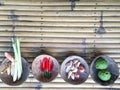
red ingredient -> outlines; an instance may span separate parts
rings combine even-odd
[[[85,72],[85,69],[83,65],[80,65],[79,68],[80,73],[81,72]]]
[[[47,72],[52,72],[54,65],[53,60],[49,59],[51,58],[44,57],[43,60],[40,60],[40,68],[42,72],[49,71]]]

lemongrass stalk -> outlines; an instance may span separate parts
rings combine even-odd
[[[21,56],[20,45],[20,41],[17,37],[16,40],[17,47],[18,55],[18,79],[20,79],[22,72],[22,61]]]
[[[19,53],[18,49],[17,40],[19,38],[15,38],[15,43],[17,52],[15,53],[17,53],[16,60],[17,62],[16,63],[17,75],[17,80],[19,80],[20,76],[20,67],[19,62],[19,58],[22,58],[18,56],[20,55],[19,54],[18,51]]]
[[[17,51],[15,38],[13,38],[12,41],[13,41],[12,46],[13,44],[14,53],[15,59],[14,64],[14,68],[13,81],[15,82],[17,79],[17,75],[18,77],[17,72],[18,68],[16,67],[18,66],[17,63],[17,58],[18,56]]]

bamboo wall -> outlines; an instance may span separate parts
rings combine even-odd
[[[79,54],[84,55],[88,62],[92,61],[88,58],[91,55],[90,52],[96,52],[98,51],[113,58],[118,64],[119,68],[120,66],[120,0],[84,0],[76,1],[76,6],[72,12],[71,9],[71,2],[68,1],[70,0],[0,0],[0,61],[2,61],[5,57],[4,58],[4,53],[5,51],[10,52],[12,52],[11,45],[11,38],[13,35],[17,36],[21,38],[21,48],[22,56],[26,58],[27,61],[31,64],[34,59],[37,55],[39,55],[41,50],[45,50],[49,52],[58,59],[59,63],[62,63],[65,57],[65,55],[71,51],[77,52]],[[108,86],[102,86],[97,84],[92,80],[90,76],[89,77],[86,82],[80,85],[73,85],[69,84],[62,79],[60,75],[53,81],[49,83],[40,83],[33,77],[32,73],[30,73],[29,78],[21,85],[16,87],[12,87],[5,84],[0,80],[0,90],[60,90],[58,89],[65,90],[100,90],[100,88],[104,90],[120,90],[120,76],[119,78],[115,83],[115,84]],[[100,19],[101,11],[103,11],[103,17],[105,32],[104,34],[100,34],[99,32],[96,32],[98,29],[100,25]],[[15,32],[12,31],[14,30]]]

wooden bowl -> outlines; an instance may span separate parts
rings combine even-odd
[[[38,81],[43,82],[49,82],[56,78],[57,74],[58,76],[59,68],[59,64],[57,60],[53,57],[49,55],[43,54],[45,55],[40,55],[35,58],[32,64],[32,72],[34,76]],[[52,60],[54,65],[52,70],[50,71],[46,69],[48,67],[44,67],[44,68],[43,72],[41,69],[42,65],[40,65],[40,61],[41,62],[45,61],[43,59],[46,57],[51,59],[49,60]]]
[[[81,84],[86,81],[89,75],[89,67],[87,63],[82,57],[78,56],[70,56],[66,58],[63,62],[61,66],[61,68],[60,73],[62,78],[67,82],[71,84]],[[68,78],[69,76],[68,72],[69,74],[71,70],[72,70],[72,72],[75,70],[69,69],[67,72],[67,68],[70,67],[66,65],[70,63],[69,62],[73,61],[72,62],[73,64],[74,60],[78,60],[79,63],[80,61],[80,65],[78,65],[77,69],[78,71],[75,73],[73,73],[75,77],[75,74],[77,73],[77,77],[78,75],[77,79],[76,76],[73,80],[71,75],[71,78]],[[80,68],[82,66],[84,68],[84,72],[82,71],[79,72],[79,66]],[[74,64],[71,65],[76,66],[77,64],[76,65]]]
[[[6,72],[2,74],[0,72],[0,77],[2,81],[6,84],[14,86],[22,84],[27,78],[29,74],[30,70],[30,67],[27,61],[23,58],[22,59],[22,63],[23,67],[22,65],[23,71],[22,75],[20,79],[15,81],[14,83],[13,81],[13,77],[12,76],[7,74],[7,72]],[[0,71],[5,67],[8,62],[9,64],[9,61],[6,57],[5,59],[2,63],[0,67]]]
[[[90,74],[93,80],[97,83],[101,85],[105,85],[104,86],[113,84],[118,77],[119,75],[119,69],[117,63],[115,63],[115,61],[109,57],[104,55],[99,55],[101,56],[96,57],[91,64],[90,69]],[[108,70],[106,71],[110,72],[111,76],[109,80],[108,81],[104,81],[100,79],[98,75],[101,70],[95,68],[97,67],[95,67],[96,61],[100,58],[102,58],[107,61],[108,65],[108,67],[104,70]]]

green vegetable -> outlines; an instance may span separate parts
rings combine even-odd
[[[13,75],[13,81],[19,80],[21,76],[22,72],[22,62],[21,57],[20,44],[20,40],[17,38],[12,38],[12,43],[14,51],[14,55],[15,59],[14,62]]]
[[[102,58],[98,58],[95,64],[96,69],[98,69],[102,70],[107,68],[108,66],[108,62]]]
[[[16,81],[17,79],[17,54],[16,43],[14,38],[12,38],[12,43],[14,51],[14,57],[15,57],[13,70],[13,81]]]
[[[109,71],[105,70],[100,70],[102,71],[99,71],[98,75],[99,79],[103,80],[101,81],[106,81],[110,80],[111,76],[111,73]]]
[[[18,79],[20,79],[22,72],[22,63],[21,59],[22,61],[21,56],[20,45],[20,41],[17,37],[16,40],[17,45],[15,46],[17,46],[18,54]]]

